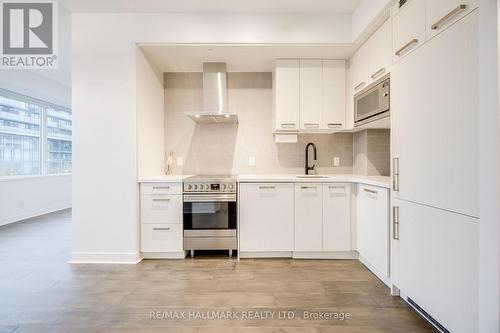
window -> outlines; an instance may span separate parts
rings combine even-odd
[[[36,175],[70,173],[72,156],[72,123],[70,110],[0,89],[0,177],[11,176]]]

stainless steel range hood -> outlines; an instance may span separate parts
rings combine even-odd
[[[209,63],[203,63],[203,110],[189,113],[186,115],[197,123],[205,124],[224,123],[238,123],[237,115],[228,111],[227,106],[227,83],[226,64],[219,62],[213,62]]]

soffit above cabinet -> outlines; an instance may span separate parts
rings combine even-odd
[[[228,72],[272,72],[275,64],[275,59],[286,58],[321,59],[348,59],[352,52],[352,45],[312,44],[242,44],[196,44],[180,44],[160,45],[142,44],[141,48],[151,63],[162,72],[202,72],[202,62],[226,62]]]

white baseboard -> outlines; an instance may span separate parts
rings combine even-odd
[[[13,216],[0,220],[0,226],[2,226],[15,223],[20,222],[27,219],[55,212],[71,208],[72,204],[70,202],[69,204],[61,205],[34,211],[20,215]]]
[[[272,252],[273,251],[269,252],[239,252],[239,258],[292,258],[292,252],[290,251]]]
[[[143,259],[185,259],[186,255],[186,252],[181,252],[158,253],[148,252],[143,252],[142,255]]]
[[[70,261],[69,259],[68,263],[73,264],[135,264],[139,263],[142,259],[139,252],[71,252]]]
[[[379,271],[374,267],[364,258],[360,255],[359,256],[359,261],[369,270],[379,279],[388,287],[391,288],[392,284],[391,283],[390,277],[388,277],[384,274]]]
[[[296,259],[334,259],[347,260],[358,259],[358,253],[355,251],[335,251],[333,252],[293,252],[293,258]]]

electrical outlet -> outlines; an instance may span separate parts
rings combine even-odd
[[[333,160],[334,167],[336,167],[340,166],[340,157],[334,157],[334,162]]]
[[[255,157],[251,156],[250,158],[249,156],[249,166],[255,166],[256,162]]]
[[[177,157],[177,166],[182,167],[183,165],[183,158],[181,157]]]

